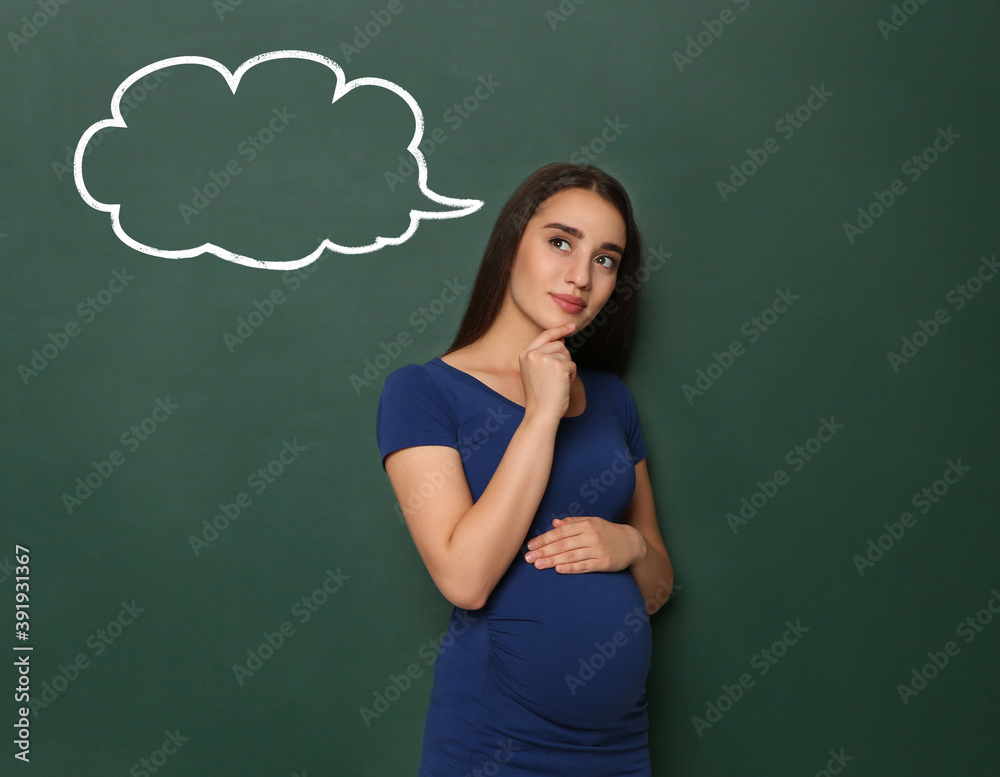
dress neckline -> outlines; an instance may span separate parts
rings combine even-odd
[[[440,357],[436,357],[431,361],[450,371],[511,406],[524,413],[525,407],[505,396],[471,374],[445,362]],[[584,419],[590,414],[593,401],[593,396],[584,383],[585,405],[583,411],[575,416],[564,417],[559,421],[573,422]],[[577,380],[581,380],[581,371],[578,367]]]

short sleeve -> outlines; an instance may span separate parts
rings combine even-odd
[[[624,407],[624,422],[627,439],[633,463],[636,464],[647,456],[649,451],[642,431],[637,408],[633,395],[624,382],[619,381]]]
[[[415,363],[401,367],[387,376],[379,401],[376,422],[376,435],[384,470],[386,455],[402,448],[424,445],[440,445],[458,448],[457,419],[453,408],[441,388],[424,367]]]

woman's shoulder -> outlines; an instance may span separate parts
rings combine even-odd
[[[446,378],[435,367],[432,360],[424,363],[412,363],[400,366],[386,377],[378,403],[378,416],[396,418],[401,421],[414,416],[430,414],[443,419],[455,420],[456,412],[456,403],[452,392],[438,380]]]
[[[605,405],[626,424],[630,424],[638,412],[637,404],[631,391],[623,379],[616,373],[599,370],[592,368],[579,368],[578,372],[582,377],[585,386],[587,390],[588,402],[592,398]]]
[[[412,388],[423,387],[429,388],[437,385],[433,369],[437,366],[438,358],[421,363],[409,363],[398,367],[387,375],[383,387],[383,393],[386,389],[406,387]]]
[[[596,388],[619,395],[625,393],[629,393],[628,387],[619,375],[615,373],[596,369],[591,367],[578,367],[578,373],[582,378],[586,386],[592,385]]]

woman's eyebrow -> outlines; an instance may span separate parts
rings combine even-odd
[[[558,223],[549,223],[542,228],[554,228],[560,230],[581,240],[584,236],[582,231],[574,227]],[[615,251],[620,254],[624,254],[623,248],[615,243],[606,242],[601,245],[601,249]]]

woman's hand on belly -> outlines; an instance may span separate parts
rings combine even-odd
[[[533,563],[537,569],[554,568],[557,573],[566,574],[619,571],[626,568],[641,557],[646,542],[639,531],[630,525],[610,522],[597,516],[570,516],[563,519],[553,519],[553,529],[532,539],[528,544],[529,551],[524,557],[526,562]]]

